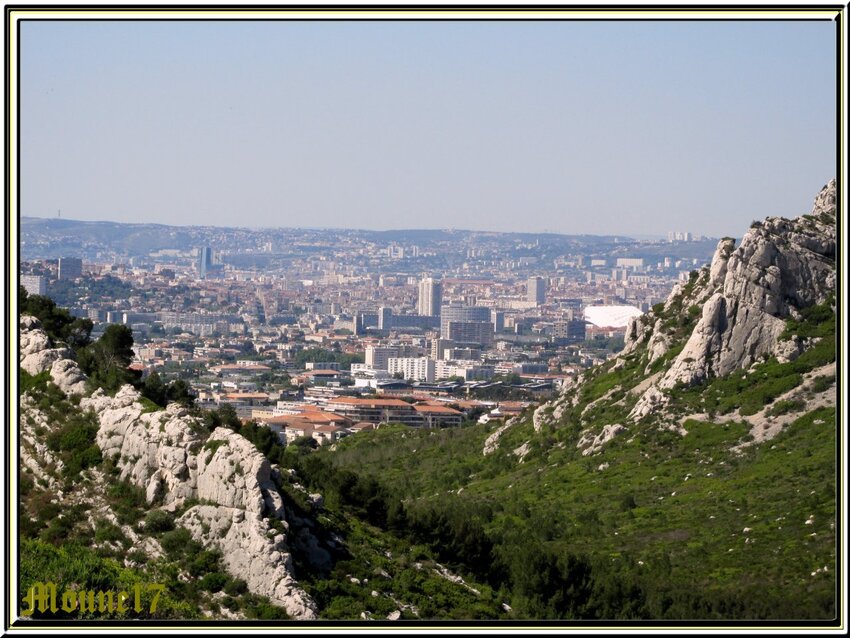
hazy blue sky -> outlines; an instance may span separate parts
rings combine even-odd
[[[831,22],[536,22],[24,22],[21,28],[21,214],[79,219],[188,224],[378,228],[456,228],[574,233],[664,234],[675,229],[716,236],[742,234],[754,218],[807,213],[817,192],[836,173],[835,25]]]

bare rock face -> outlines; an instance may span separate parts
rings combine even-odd
[[[625,427],[619,424],[609,424],[604,426],[602,430],[599,434],[594,436],[591,432],[585,432],[576,445],[577,448],[584,448],[581,455],[587,456],[598,452],[613,438],[626,431]]]
[[[822,189],[815,199],[810,215],[814,216],[818,216],[822,214],[834,215],[836,210],[836,179],[832,178]]]
[[[139,393],[127,384],[111,398],[98,391],[80,402],[83,409],[91,408],[97,413],[100,426],[95,440],[106,458],[115,458],[121,478],[145,489],[149,503],[160,495],[164,504],[176,504],[196,495],[197,464],[193,453],[204,441],[193,418],[187,416],[185,409],[173,403],[168,409],[144,414]]]
[[[198,498],[212,501],[226,507],[237,507],[253,514],[261,515],[264,510],[268,491],[276,492],[276,487],[271,479],[271,468],[268,461],[248,440],[228,428],[219,427],[210,436],[198,454],[197,494]]]
[[[668,351],[670,347],[670,338],[661,330],[661,321],[657,320],[653,328],[653,332],[648,342],[647,348],[649,355],[649,359],[647,367],[647,372],[650,365],[658,359],[664,356]]]
[[[79,367],[76,362],[69,359],[59,359],[50,367],[50,374],[52,382],[59,387],[60,390],[68,396],[75,395],[84,395],[86,391],[86,376]]]
[[[66,347],[53,348],[47,333],[42,329],[40,321],[36,318],[28,315],[21,315],[19,322],[20,328],[19,351],[19,366],[31,375],[35,375],[50,369],[53,364],[61,359],[70,357],[71,353]]]
[[[223,506],[199,505],[191,508],[177,520],[177,524],[188,529],[195,540],[207,546],[217,547],[223,553],[223,560],[230,574],[247,582],[249,590],[257,594],[267,596],[273,603],[283,606],[291,617],[303,620],[316,619],[316,605],[309,596],[299,588],[291,575],[293,570],[291,556],[287,551],[284,535],[276,533],[260,516],[241,509]]]
[[[645,342],[652,332],[649,325],[644,320],[644,315],[640,315],[629,318],[624,337],[624,347],[621,352],[623,355],[631,353],[636,347]]]
[[[482,452],[484,456],[494,453],[498,448],[499,444],[499,440],[502,436],[510,427],[516,423],[516,419],[514,417],[507,419],[505,423],[499,427],[491,434],[486,439]]]
[[[778,339],[785,327],[786,318],[797,316],[800,309],[826,301],[836,288],[835,262],[836,237],[835,216],[835,180],[831,180],[816,198],[811,215],[791,220],[774,216],[753,224],[736,250],[732,240],[723,239],[718,246],[710,268],[705,293],[710,295],[704,304],[701,316],[684,348],[663,377],[641,397],[630,415],[633,420],[640,420],[665,402],[658,391],[672,388],[678,384],[692,385],[714,376],[724,376],[738,369],[747,368],[764,357],[775,356],[789,360],[799,355],[805,345],[796,340],[790,345]]]
[[[727,274],[729,259],[734,250],[735,244],[734,240],[727,238],[720,240],[716,248],[709,270],[709,286],[714,287],[723,283]]]
[[[542,428],[550,423],[550,421],[546,413],[550,406],[547,404],[543,404],[534,410],[532,417],[532,421],[535,432],[540,432]]]

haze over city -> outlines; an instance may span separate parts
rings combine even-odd
[[[78,219],[258,227],[431,228],[570,233],[664,235],[675,228],[709,236],[741,236],[753,219],[771,215],[797,216],[835,171],[836,115],[834,22],[551,22],[152,22],[30,21],[21,24],[21,215]]]

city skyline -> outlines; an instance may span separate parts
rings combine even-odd
[[[753,218],[799,215],[814,192],[835,175],[835,36],[830,21],[764,22],[416,22],[26,22],[21,25],[21,215],[126,222],[137,220],[182,225],[388,229],[459,227],[474,231],[661,236],[675,229],[710,236],[741,236]]]

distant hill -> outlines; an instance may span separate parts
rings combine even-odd
[[[538,242],[541,247],[582,245],[591,249],[595,246],[633,243],[633,239],[623,236],[566,235],[548,233],[494,233],[480,231],[435,229],[401,229],[380,231],[357,229],[309,229],[273,228],[251,229],[242,227],[174,226],[159,224],[88,221],[54,218],[41,218],[22,216],[20,220],[20,232],[23,260],[61,257],[73,255],[91,259],[100,251],[109,251],[129,256],[146,254],[152,251],[164,249],[190,249],[202,244],[222,242],[222,236],[234,236],[239,240],[223,242],[232,245],[239,245],[252,238],[277,236],[284,238],[296,233],[334,238],[341,234],[351,234],[376,243],[402,243],[425,245],[474,239],[480,241],[490,238],[498,242],[515,241],[532,244]]]

